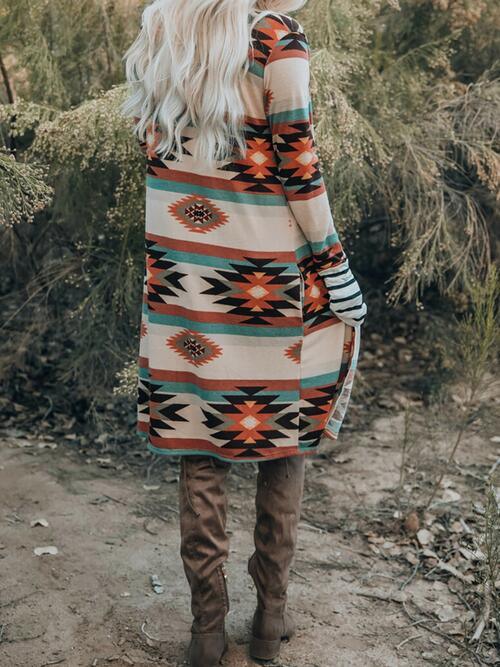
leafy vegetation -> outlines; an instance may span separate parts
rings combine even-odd
[[[87,407],[108,394],[119,378],[121,387],[133,382],[143,273],[143,162],[128,125],[117,110],[124,93],[122,55],[136,32],[141,3],[131,0],[87,0],[74,6],[62,0],[0,0],[0,254],[5,270],[0,286],[6,350],[0,366],[4,380],[15,384],[16,370],[32,366],[39,357],[48,360],[36,379],[72,389],[60,396],[81,398]],[[498,187],[500,182],[498,43],[500,11],[495,0],[310,0],[301,17],[313,48],[312,81],[316,134],[337,225],[348,242],[363,283],[391,303],[423,304],[445,298],[461,311],[467,311],[475,284],[486,275],[494,253],[494,230],[498,222]]]

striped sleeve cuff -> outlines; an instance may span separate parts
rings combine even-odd
[[[367,310],[360,287],[349,266],[347,257],[343,263],[320,273],[323,278],[329,295],[330,309],[340,319],[351,326],[360,326],[364,321],[366,316]]]

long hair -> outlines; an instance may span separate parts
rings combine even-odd
[[[205,161],[223,160],[231,156],[236,145],[244,156],[246,151],[243,129],[244,109],[240,86],[248,69],[248,56],[253,25],[266,13],[294,11],[304,5],[307,0],[155,0],[144,10],[140,33],[125,55],[127,79],[131,90],[122,108],[125,115],[136,118],[135,131],[140,140],[146,141],[148,132],[154,127],[156,134],[155,151],[160,157],[171,156],[181,160],[182,152],[181,136],[189,125],[198,129],[194,157]]]

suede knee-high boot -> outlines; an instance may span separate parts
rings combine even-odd
[[[191,589],[191,608],[193,616],[191,643],[189,649],[190,667],[217,667],[227,647],[227,639],[225,629],[225,617],[230,607],[224,569],[224,563],[228,557],[229,542],[225,529],[226,524],[227,502],[225,491],[225,480],[231,464],[221,461],[210,456],[190,456],[181,457],[179,500],[181,540],[181,554],[184,570]]]
[[[256,505],[256,524],[254,534],[255,550],[248,562],[248,570],[254,581],[257,591],[257,607],[253,617],[250,647],[250,656],[263,660],[271,660],[279,654],[281,640],[293,636],[294,624],[287,610],[287,591],[290,567],[295,554],[299,518],[304,485],[305,456],[298,456],[260,462],[257,480]]]

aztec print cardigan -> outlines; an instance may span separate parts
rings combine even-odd
[[[253,28],[249,67],[244,84],[246,156],[235,156],[212,167],[192,157],[198,129],[189,126],[185,131],[182,160],[156,154],[157,133],[151,129],[142,147],[147,156],[146,221],[146,260],[139,363],[137,430],[152,452],[177,455],[206,453],[228,461],[255,461],[315,452],[323,435],[336,439],[348,405],[359,350],[360,328],[367,310],[335,228],[315,148],[309,87],[309,45],[300,23],[281,13],[262,16]]]

